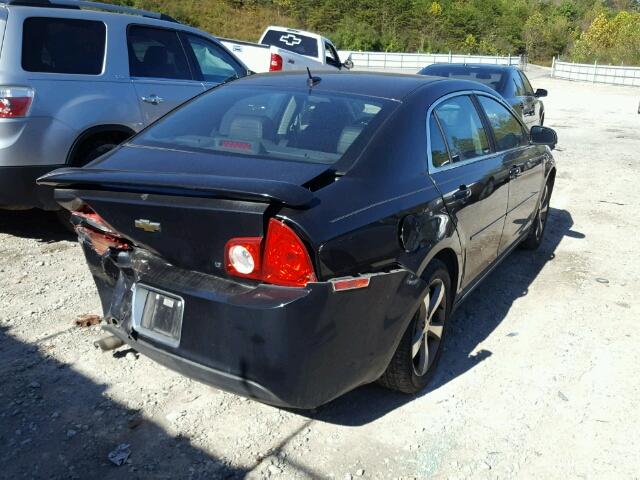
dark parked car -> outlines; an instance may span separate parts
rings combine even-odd
[[[508,66],[475,64],[433,64],[422,69],[419,74],[475,81],[488,86],[498,92],[512,107],[516,111],[520,113],[528,127],[544,124],[544,105],[540,98],[546,97],[548,93],[546,89],[538,89],[534,91],[527,77],[522,70],[514,66]]]
[[[495,91],[473,82],[400,75],[324,73],[312,79],[305,73],[259,75],[238,80],[197,97],[118,148],[85,167],[61,169],[42,177],[40,183],[56,186],[56,199],[70,211],[100,296],[110,337],[102,346],[109,349],[124,342],[161,363],[204,382],[272,404],[304,408],[316,407],[358,386],[378,380],[387,387],[413,394],[424,387],[438,360],[451,313],[488,272],[517,245],[535,249],[542,241],[556,169],[549,147],[557,141],[554,130],[535,126],[530,132]]]

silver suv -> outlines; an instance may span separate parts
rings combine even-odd
[[[184,101],[226,80],[247,75],[247,68],[212,36],[179,23],[165,15],[113,5],[71,0],[0,0],[0,209],[19,209],[37,207],[50,210],[58,209],[49,189],[36,186],[34,179],[60,166],[80,166],[103,154]]]

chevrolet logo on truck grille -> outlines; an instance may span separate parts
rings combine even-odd
[[[161,232],[161,224],[158,222],[152,222],[147,219],[136,219],[134,223],[135,228],[142,230],[146,232],[152,233]]]

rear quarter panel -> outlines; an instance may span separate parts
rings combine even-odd
[[[419,94],[398,108],[376,134],[349,172],[343,177],[316,193],[321,204],[305,212],[281,211],[281,215],[288,216],[302,228],[317,254],[319,276],[323,279],[385,271],[403,267],[419,278],[429,262],[441,249],[452,248],[461,265],[463,255],[455,228],[446,210],[441,196],[427,173],[426,138],[426,113],[431,100],[428,94]]]

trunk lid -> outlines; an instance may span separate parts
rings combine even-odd
[[[327,171],[327,166],[312,164],[284,162],[252,158],[232,158],[232,162],[223,162],[212,168],[211,155],[186,153],[189,157],[183,159],[175,152],[154,149],[153,155],[141,162],[140,154],[149,151],[125,146],[114,154],[103,158],[83,168],[59,169],[39,179],[39,183],[56,187],[56,200],[67,209],[74,210],[85,204],[98,213],[113,229],[132,242],[160,256],[175,266],[225,276],[224,247],[231,238],[263,236],[266,223],[273,208],[284,205],[293,208],[308,208],[316,199],[310,190],[302,186]]]
[[[231,238],[263,236],[266,212],[270,203],[208,198],[91,190],[56,190],[56,199],[67,208],[88,205],[104,219],[114,230],[134,244],[161,257],[171,264],[185,269],[226,276],[224,262],[224,247]]]

